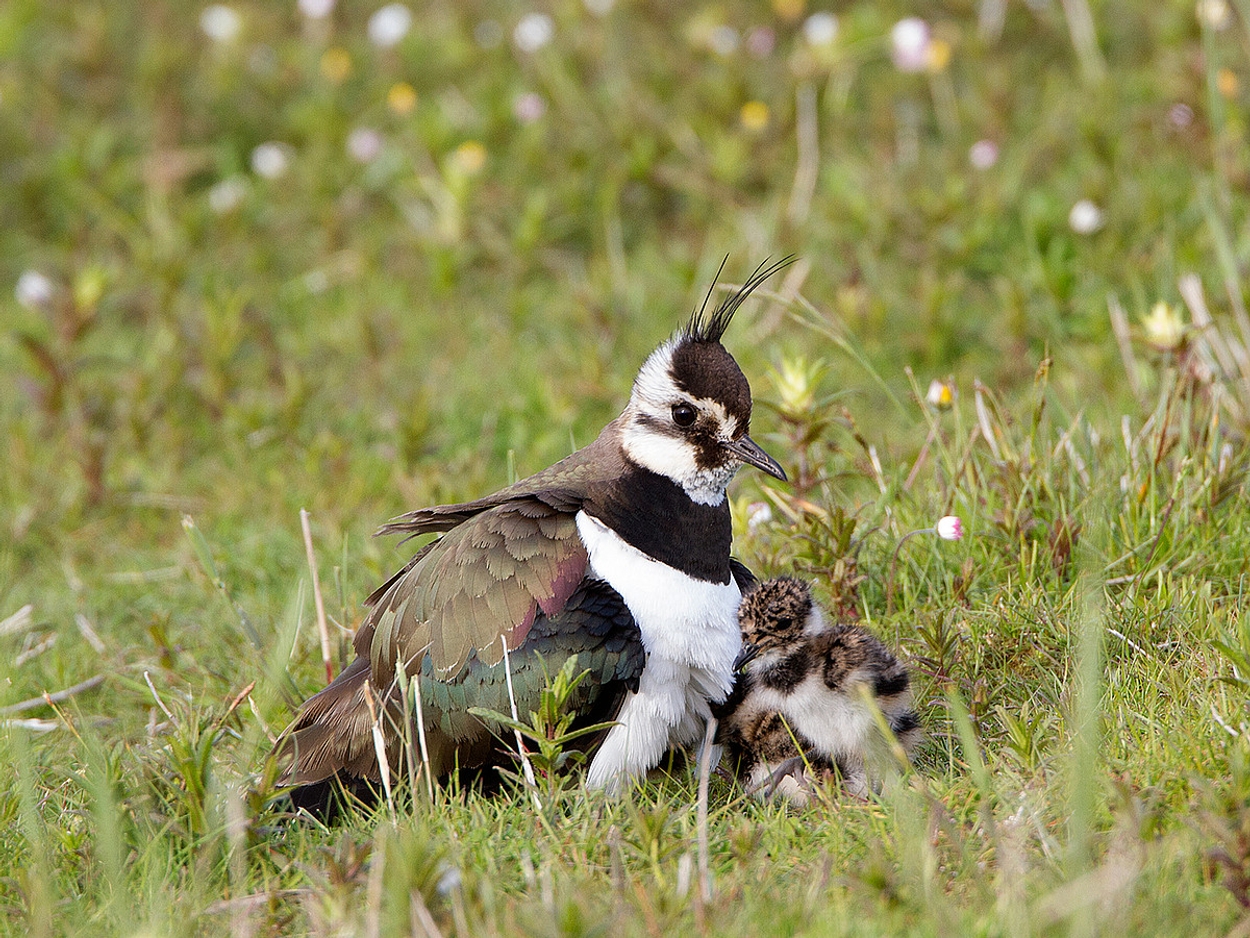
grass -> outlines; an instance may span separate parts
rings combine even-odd
[[[547,5],[555,36],[533,53],[517,49],[512,31],[527,10],[486,1],[423,7],[406,39],[384,51],[366,39],[371,7],[343,2],[328,21],[305,21],[293,5],[234,4],[242,23],[234,41],[210,41],[196,4],[8,3],[0,7],[0,284],[38,270],[53,290],[37,302],[0,295],[0,428],[7,445],[0,476],[0,754],[13,771],[0,782],[0,923],[14,935],[982,934],[1250,934],[1250,627],[1244,618],[1247,566],[1245,299],[1249,7],[1092,3],[1092,44],[1079,2],[1008,6],[998,30],[994,3],[843,4],[831,48],[803,40],[803,3],[618,4],[604,17],[571,0]],[[697,304],[725,254],[731,282],[763,259],[795,253],[800,261],[736,322],[727,340],[756,390],[755,434],[792,474],[788,487],[744,474],[733,490],[737,553],[758,572],[809,574],[829,607],[864,621],[911,662],[928,736],[912,770],[867,803],[836,794],[806,815],[755,802],[719,776],[710,780],[703,875],[697,769],[675,762],[620,802],[585,793],[576,773],[539,779],[541,808],[524,791],[399,790],[394,812],[352,813],[333,829],[289,822],[271,800],[270,739],[324,678],[299,514],[308,509],[337,666],[365,595],[407,555],[369,536],[378,523],[410,507],[477,496],[586,444],[623,403],[638,363]],[[917,10],[950,54],[926,73],[902,74],[889,61],[889,28]],[[1145,318],[1157,302],[1193,323],[1193,274],[1214,322],[1161,351]],[[957,544],[909,533],[953,512],[969,533]],[[251,168],[256,146],[282,144],[286,172],[268,179]],[[1082,197],[1102,209],[1101,229],[1077,234],[1067,216]],[[380,133],[380,152],[364,163],[344,148],[359,127]],[[949,380],[957,393],[948,411],[924,403],[929,380]],[[994,166],[971,168],[968,147],[982,139],[998,145]]]

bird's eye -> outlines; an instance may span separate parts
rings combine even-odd
[[[693,406],[687,403],[679,403],[674,405],[671,412],[673,421],[677,426],[685,428],[692,426],[695,422],[697,418],[697,411]]]
[[[793,624],[793,619],[789,617],[779,617],[777,620],[777,626],[779,630],[784,631],[790,629]]]

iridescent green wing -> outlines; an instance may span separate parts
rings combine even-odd
[[[518,651],[510,652],[507,664],[518,714],[523,721],[539,704],[539,697],[547,681],[571,657],[577,657],[576,672],[590,671],[569,700],[569,708],[576,713],[578,726],[613,720],[627,691],[636,690],[646,658],[639,630],[619,594],[601,580],[584,580],[561,612],[549,617],[539,611],[526,641]],[[508,695],[508,675],[502,662],[489,666],[474,658],[453,681],[441,680],[428,658],[421,667],[425,725],[434,727],[454,740],[485,736],[489,729],[468,711],[471,706],[509,715],[512,703]]]

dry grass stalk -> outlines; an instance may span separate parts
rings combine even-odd
[[[323,663],[325,667],[327,683],[332,682],[334,678],[327,621],[319,580],[318,569],[311,534],[309,512],[305,509],[300,509],[300,517],[308,564],[311,574]]]

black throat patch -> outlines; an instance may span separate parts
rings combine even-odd
[[[593,486],[583,502],[583,508],[618,534],[624,541],[650,557],[699,580],[723,584],[729,583],[732,530],[728,498],[715,507],[694,502],[678,484],[663,476],[640,467],[632,467],[619,478]]]

